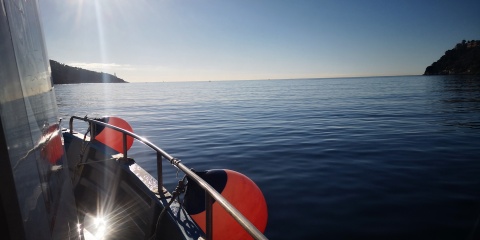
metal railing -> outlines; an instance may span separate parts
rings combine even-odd
[[[255,239],[267,239],[260,231],[229,202],[209,184],[183,164],[182,164],[180,160],[172,156],[146,139],[134,133],[118,127],[96,120],[85,117],[71,116],[69,123],[69,127],[70,133],[73,133],[73,120],[76,119],[110,128],[120,132],[123,134],[123,156],[127,158],[127,136],[129,136],[148,146],[157,152],[158,192],[163,188],[162,163],[162,159],[165,158],[169,163],[182,171],[189,177],[197,183],[201,188],[205,190],[206,224],[206,238],[211,240],[213,235],[213,200],[215,200]]]

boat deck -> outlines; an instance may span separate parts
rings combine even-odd
[[[78,218],[84,218],[83,230],[85,236],[103,234],[107,235],[112,239],[136,239],[140,238],[149,239],[202,239],[203,232],[195,223],[177,201],[169,203],[173,196],[162,186],[162,191],[158,192],[158,181],[130,158],[126,158],[105,146],[94,141],[90,142],[83,134],[64,131],[64,143],[69,161],[69,167],[73,184],[77,207],[81,210]],[[158,218],[167,205],[167,207],[161,219]]]

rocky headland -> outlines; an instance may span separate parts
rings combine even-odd
[[[51,72],[53,84],[67,84],[90,83],[127,83],[126,81],[113,75],[107,73],[99,72],[92,71],[76,67],[69,66],[50,59]]]
[[[447,50],[443,56],[439,60],[435,62],[431,65],[426,68],[424,75],[480,75],[480,40],[475,40],[467,41],[463,40],[462,42],[457,44],[453,49]]]

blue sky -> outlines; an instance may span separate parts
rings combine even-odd
[[[49,57],[60,62],[97,71],[112,73],[130,82],[232,80],[373,76],[412,75],[422,75],[425,68],[462,40],[480,40],[480,0],[434,1],[410,0],[358,0],[310,1],[278,0],[274,1],[250,0],[81,0],[38,0]]]

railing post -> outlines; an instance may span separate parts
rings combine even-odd
[[[158,191],[159,195],[163,189],[163,170],[162,161],[162,157],[161,153],[157,152],[157,173]]]
[[[69,126],[70,134],[73,134],[73,119],[75,118],[71,117],[69,121]]]
[[[210,195],[208,191],[205,191],[205,198],[206,218],[206,236],[207,240],[212,240],[213,238],[213,199]]]
[[[125,133],[123,133],[123,156],[126,160],[127,158],[127,134]]]

